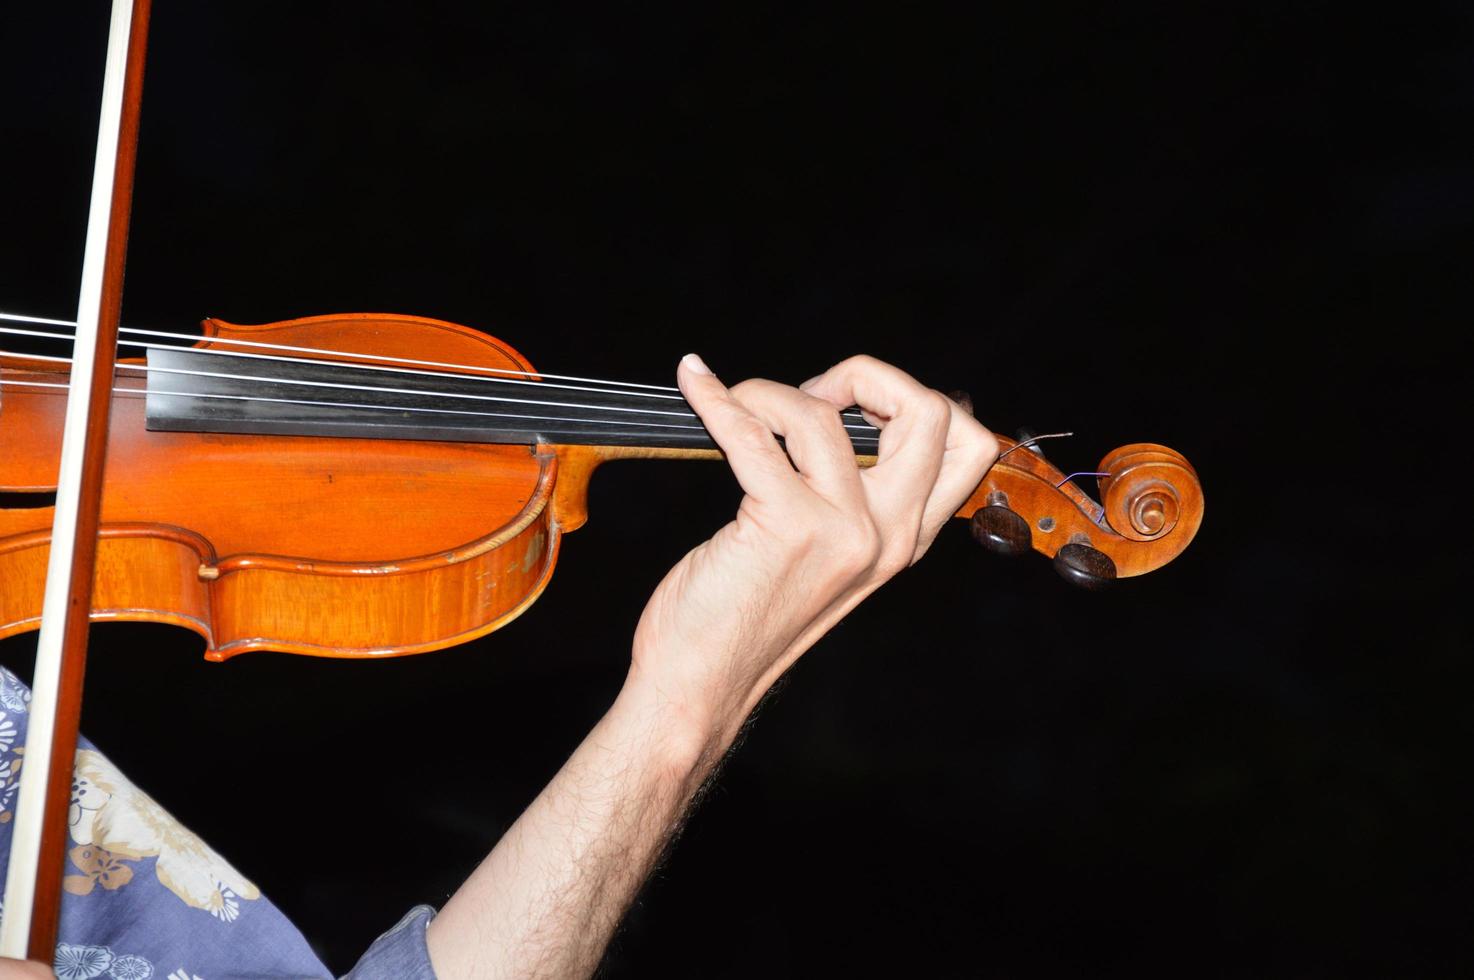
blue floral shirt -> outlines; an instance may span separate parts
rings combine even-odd
[[[246,877],[133,784],[89,742],[81,738],[76,756],[69,814],[69,837],[59,938],[53,967],[59,980],[225,980],[229,978],[324,978],[330,975],[299,931]],[[13,827],[12,819],[23,761],[30,692],[16,676],[0,666],[0,868],[8,867]],[[373,943],[347,977],[433,980],[424,933],[433,911],[421,905]]]

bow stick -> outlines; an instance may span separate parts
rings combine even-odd
[[[6,885],[4,919],[0,926],[0,955],[51,963],[58,930],[73,762],[80,717],[102,487],[133,180],[150,0],[113,0],[79,302],[73,364],[65,422],[43,611],[32,685],[33,692],[27,752],[21,778]]]

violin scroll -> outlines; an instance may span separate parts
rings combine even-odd
[[[1112,528],[1125,537],[1138,541],[1150,541],[1172,532],[1185,512],[1193,512],[1201,519],[1202,493],[1195,472],[1181,455],[1165,447],[1149,444],[1136,444],[1117,449],[1102,460],[1099,469],[1111,475],[1100,478],[1099,484],[1108,520]]]
[[[1188,546],[1201,524],[1204,507],[1202,487],[1195,471],[1184,456],[1164,446],[1148,443],[1129,444],[1106,455],[1099,467],[1099,503],[1030,446],[999,436],[1001,455],[957,516],[967,518],[976,541],[995,554],[1016,555],[1031,549],[1054,559],[1057,571],[1070,582],[1090,589],[1102,588],[1115,579],[1145,574],[1170,562]]]

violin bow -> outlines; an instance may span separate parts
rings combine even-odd
[[[0,928],[0,956],[52,963],[58,930],[73,766],[80,718],[104,468],[135,163],[150,0],[113,0],[99,127],[81,281],[72,372],[69,388],[44,601],[33,679],[27,751],[21,777]]]

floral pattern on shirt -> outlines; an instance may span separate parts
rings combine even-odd
[[[103,975],[111,967],[114,957],[110,949],[105,946],[77,945],[62,943],[56,947],[53,967],[58,980],[90,980]]]
[[[17,735],[15,723],[9,717],[8,712],[0,710],[0,755],[4,755],[13,748]]]
[[[0,705],[12,712],[19,714],[26,713],[32,696],[28,688],[7,669],[0,668]]]
[[[237,920],[240,900],[257,900],[260,890],[194,834],[175,821],[162,807],[128,781],[100,752],[84,748],[76,754],[73,817],[69,833],[76,844],[97,846],[117,857],[134,860],[156,855],[155,872],[159,883],[194,908],[205,910],[225,923]]]
[[[87,895],[98,885],[107,890],[116,890],[132,880],[134,870],[110,852],[94,845],[79,845],[69,852],[70,861],[84,873],[80,875],[67,875],[63,880],[63,887],[72,894]]]
[[[106,977],[112,980],[149,980],[154,974],[153,964],[147,959],[135,954],[116,955],[109,946],[59,943],[56,948],[53,967],[58,980],[93,980],[93,978]]]
[[[0,824],[7,823],[13,818],[13,808],[19,789],[21,768],[24,760],[24,746],[18,746],[8,758],[0,756]]]
[[[140,956],[131,954],[115,958],[108,975],[115,980],[149,980],[153,975],[153,966],[148,960]]]

